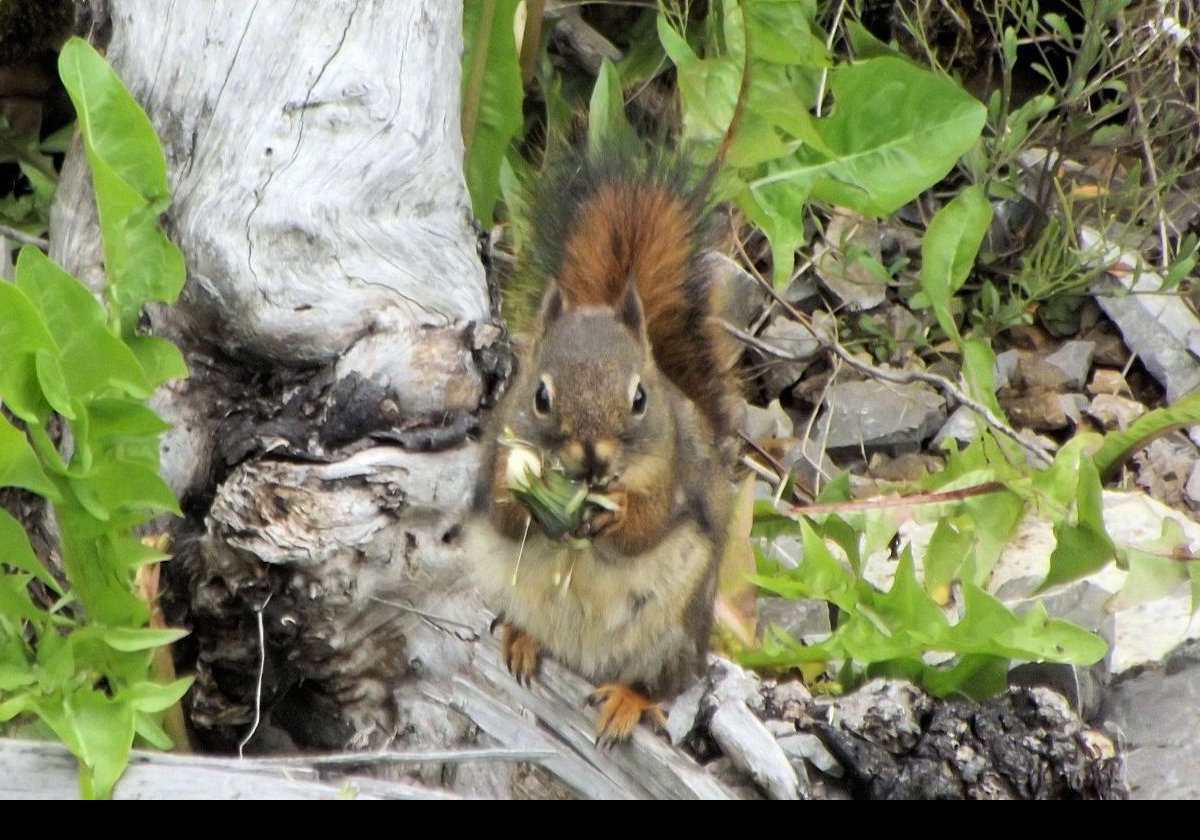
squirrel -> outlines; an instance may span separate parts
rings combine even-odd
[[[713,318],[723,304],[705,252],[712,246],[711,176],[690,180],[684,162],[625,148],[601,153],[571,152],[544,176],[531,197],[529,253],[524,268],[548,284],[526,350],[518,356],[516,376],[499,402],[484,433],[485,455],[465,543],[476,581],[502,627],[502,654],[509,671],[528,685],[544,652],[598,684],[591,698],[598,706],[598,744],[607,745],[627,739],[643,716],[659,726],[665,721],[657,703],[678,693],[702,670],[708,649],[718,572],[731,508],[729,438],[735,389],[733,342]],[[551,536],[510,491],[510,457],[514,452],[499,441],[505,430],[609,502],[586,518],[569,540]]]

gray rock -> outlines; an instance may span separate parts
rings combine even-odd
[[[945,399],[923,383],[897,384],[870,380],[837,384],[828,389],[814,436],[830,449],[868,447],[911,448],[919,445],[938,430],[946,418]]]
[[[705,259],[717,278],[717,282],[723,285],[726,291],[724,316],[729,323],[740,329],[746,329],[760,316],[768,300],[768,294],[756,278],[741,267],[738,263],[727,256],[711,251]]]
[[[997,355],[994,362],[993,372],[995,388],[999,390],[1010,386],[1017,369],[1020,357],[1019,350],[1008,350]]]
[[[762,376],[769,395],[774,396],[783,392],[799,380],[811,362],[820,351],[821,343],[808,327],[785,317],[776,317],[759,336],[763,342],[774,347],[791,358],[784,359],[760,353],[761,363],[764,369]]]
[[[1087,409],[1087,413],[1103,426],[1105,430],[1125,429],[1135,420],[1146,412],[1145,406],[1134,400],[1111,394],[1101,393],[1094,397]]]
[[[1062,695],[1082,719],[1089,720],[1100,712],[1103,700],[1103,693],[1101,683],[1091,669],[1063,663],[1031,662],[1019,665],[1011,669],[1008,675],[1008,686],[1041,687],[1052,689]]]
[[[1064,386],[1071,390],[1081,390],[1087,381],[1087,377],[1091,367],[1096,343],[1089,341],[1075,340],[1064,343],[1060,349],[1045,358],[1045,362],[1053,366],[1062,372],[1065,378]]]
[[[826,454],[817,441],[810,439],[799,440],[787,449],[780,460],[783,467],[798,480],[803,488],[822,487],[839,474],[841,471]]]
[[[821,772],[834,777],[841,777],[845,771],[817,736],[809,733],[793,733],[778,737],[778,744],[787,756],[795,760],[806,760]]]
[[[1153,294],[1158,287],[1156,276],[1146,273],[1133,285],[1132,279],[1123,276],[1119,282],[1127,285],[1127,290],[1139,293],[1112,295],[1112,285],[1098,287],[1096,301],[1121,332],[1125,343],[1142,361],[1146,368],[1165,389],[1168,403],[1173,402],[1200,387],[1200,363],[1190,351],[1188,340],[1195,333],[1200,332],[1200,321],[1180,295]]]
[[[939,449],[947,440],[954,440],[963,445],[969,444],[979,435],[984,426],[984,421],[972,410],[966,406],[958,406],[935,436],[932,443],[932,448]]]
[[[1127,776],[1133,798],[1200,800],[1200,663],[1193,661],[1168,668],[1149,669],[1116,685],[1110,690],[1105,706],[1105,719],[1118,726],[1125,736],[1125,760]]]
[[[746,403],[740,429],[750,440],[756,441],[792,437],[794,432],[793,422],[790,416],[783,410],[777,398],[763,409]]]
[[[1200,462],[1197,462],[1190,473],[1184,489],[1184,493],[1189,501],[1200,506]]]
[[[817,600],[796,600],[773,596],[762,596],[758,602],[759,624],[764,629],[773,625],[782,629],[795,639],[809,642],[822,640],[828,637],[832,631],[828,603]]]

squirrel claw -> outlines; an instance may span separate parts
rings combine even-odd
[[[589,539],[598,537],[609,531],[621,526],[624,522],[628,501],[627,493],[623,490],[611,490],[605,494],[615,505],[614,510],[597,507],[592,512],[581,524],[575,536]]]
[[[532,678],[539,667],[539,648],[537,642],[513,625],[505,622],[502,632],[502,659],[510,673],[516,678],[517,682],[527,687],[531,686]]]
[[[629,739],[635,727],[644,716],[657,731],[665,731],[666,719],[658,704],[648,699],[631,687],[622,683],[611,682],[598,685],[589,697],[589,702],[600,706],[597,722],[597,746],[606,749]]]

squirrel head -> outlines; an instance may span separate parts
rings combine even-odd
[[[656,366],[647,335],[641,302],[631,281],[616,306],[571,306],[556,285],[546,296],[538,322],[535,340],[514,384],[509,422],[518,437],[538,447],[550,460],[560,462],[567,475],[601,488],[647,469],[646,457],[667,460],[673,438],[670,385]]]

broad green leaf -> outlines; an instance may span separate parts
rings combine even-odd
[[[1059,521],[1054,527],[1056,546],[1050,557],[1050,567],[1045,579],[1039,587],[1039,591],[1064,582],[1079,579],[1101,568],[1115,557],[1115,547],[1104,528],[1102,509],[1102,488],[1096,466],[1086,457],[1078,461],[1078,480],[1075,509],[1075,524]]]
[[[59,337],[60,349],[57,362],[61,367],[61,381],[71,397],[87,398],[113,388],[140,397],[148,396],[151,389],[140,365],[127,346],[108,329],[103,309],[84,286],[35,248],[27,247],[20,252],[16,267],[16,284],[37,307],[51,332]],[[50,393],[46,391],[47,398],[60,413],[70,417],[70,408],[64,411]],[[43,377],[42,360],[39,356],[39,378],[45,391],[48,383]]]
[[[946,586],[959,575],[973,543],[970,532],[960,531],[947,521],[943,520],[937,524],[923,559],[925,590],[932,592],[939,587]]]
[[[83,795],[88,798],[110,798],[113,787],[125,767],[132,745],[134,730],[133,709],[128,703],[108,697],[96,690],[84,689],[74,694],[66,706],[67,716],[77,738],[81,768],[80,784]]]
[[[141,651],[173,643],[188,635],[188,631],[174,628],[150,628],[110,627],[101,631],[101,639],[115,650],[126,652]]]
[[[46,614],[33,603],[27,588],[32,576],[28,574],[12,572],[0,575],[0,613],[8,617],[30,622],[37,626],[45,624]]]
[[[43,470],[40,461],[31,448],[25,435],[11,424],[7,419],[0,415],[0,487],[20,487],[52,500],[59,500],[60,494]]]
[[[57,355],[58,348],[37,309],[25,294],[12,283],[0,281],[0,397],[9,411],[26,422],[40,422],[47,417],[49,408],[37,379],[35,356],[40,349]]]
[[[74,106],[91,171],[101,226],[110,297],[122,307],[121,320],[124,332],[132,336],[138,311],[149,300],[173,301],[182,287],[184,276],[182,253],[157,229],[156,219],[165,208],[168,198],[165,158],[148,118],[105,61],[86,41],[73,36],[61,47],[58,64],[61,77]]]
[[[184,677],[167,684],[163,684],[147,681],[140,682],[121,692],[118,698],[128,703],[137,711],[149,713],[161,712],[172,706],[182,698],[195,680],[191,677]]]
[[[599,156],[614,149],[635,149],[640,144],[637,135],[626,116],[621,82],[613,64],[606,57],[602,63],[592,94],[589,107],[588,136],[588,147],[591,155]]]
[[[949,310],[951,298],[962,285],[973,267],[978,250],[992,217],[992,210],[981,187],[974,185],[967,188],[938,211],[928,225],[921,245],[922,259],[920,284],[929,299],[939,324],[946,335],[961,346],[963,339]],[[989,391],[988,395],[994,402],[994,391]]]
[[[134,718],[135,734],[155,748],[164,751],[171,750],[175,746],[173,741],[163,728],[162,724],[156,719],[162,715],[135,711]]]
[[[144,509],[181,515],[177,502],[169,488],[153,467],[140,463],[123,463],[110,461],[100,465],[88,476],[71,480],[70,484],[82,503],[85,498],[98,501],[103,512]]]
[[[463,53],[463,124],[466,153],[464,168],[474,214],[485,228],[491,227],[498,189],[499,173],[506,151],[523,124],[523,93],[514,25],[518,0],[481,0],[463,5],[463,33],[466,46]]]
[[[26,534],[20,523],[4,510],[0,508],[0,566],[6,566],[26,572],[40,580],[56,594],[61,595],[62,591],[53,577],[37,558],[31,547]]]
[[[814,197],[870,216],[890,213],[945,176],[960,156],[978,139],[986,116],[986,108],[954,83],[901,59],[885,56],[838,67],[829,72],[833,106],[827,117],[815,121],[824,150],[805,144],[784,167],[749,182],[752,191],[782,180],[808,188]]]
[[[126,344],[141,366],[146,379],[152,388],[171,380],[185,379],[190,375],[182,354],[174,344],[167,340],[156,336],[137,335],[126,338]]]

